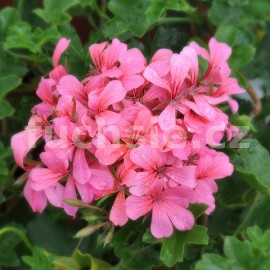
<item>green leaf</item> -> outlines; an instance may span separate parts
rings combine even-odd
[[[134,35],[140,37],[148,30],[149,24],[144,14],[149,5],[148,0],[135,0],[137,1],[129,0],[110,0],[108,4],[109,9],[115,16],[114,20],[105,25],[105,29],[104,32],[105,36],[112,38],[120,34],[130,31]],[[112,27],[107,28],[112,24],[117,27],[114,32]]]
[[[79,3],[78,0],[64,0],[66,1],[58,0],[45,0],[44,3],[44,9],[35,9],[34,12],[36,14],[40,17],[46,22],[48,23],[52,23],[54,25],[63,25],[69,22],[72,18],[67,12],[69,9]]]
[[[18,258],[15,252],[14,253],[14,249],[21,241],[21,240],[18,235],[17,235],[12,232],[6,232],[5,234],[1,235],[0,236],[0,266],[13,267],[19,266],[20,263]]]
[[[265,251],[270,250],[270,230],[267,230],[264,234],[262,231],[258,226],[253,226],[255,227],[249,227],[246,232],[246,233],[251,241],[252,241],[252,247],[260,250]]]
[[[36,246],[43,248],[49,252],[52,253],[65,256],[72,253],[76,246],[79,240],[72,238],[77,229],[75,228],[71,229],[67,222],[62,222],[60,221],[53,223],[48,220],[48,216],[45,214],[36,216],[36,217],[28,223],[27,228],[31,242]]]
[[[56,256],[53,260],[53,264],[57,269],[66,270],[81,270],[81,268],[79,264],[76,260],[76,259],[72,257],[62,256]]]
[[[138,270],[148,270],[153,268],[153,266],[157,266],[161,264],[159,257],[159,253],[150,245],[145,245],[142,241],[142,234],[145,230],[145,227],[142,228],[142,224],[138,222],[133,222],[127,224],[115,233],[114,234],[112,240],[110,244],[114,249],[115,255],[120,259],[120,263],[113,269]]]
[[[81,6],[84,7],[89,6],[93,6],[96,2],[96,0],[79,0]]]
[[[0,160],[0,174],[7,175],[8,175],[8,168],[6,163]]]
[[[17,87],[21,84],[21,79],[15,75],[8,75],[4,77],[0,77],[0,98],[1,98],[11,91]]]
[[[0,66],[0,77],[4,77],[4,76],[13,74],[19,76],[17,77],[21,77],[24,76],[27,72],[28,70],[26,66],[26,63],[24,63],[18,59],[13,56],[9,55],[8,53],[4,51],[4,45],[1,41],[0,46],[0,59],[1,57]]]
[[[149,244],[154,244],[162,241],[160,240],[159,240],[152,235],[149,229],[147,229],[145,233],[143,235],[142,241]]]
[[[238,70],[242,67],[246,65],[251,62],[254,58],[256,52],[256,48],[252,45],[244,45],[234,48],[233,50],[231,58],[229,59],[229,63],[230,67],[234,70]]]
[[[197,225],[195,225],[192,229],[192,230],[184,232],[176,231],[174,233],[171,237],[167,238],[164,239],[162,246],[160,255],[160,259],[163,261],[166,266],[170,267],[174,266],[177,262],[182,262],[184,257],[184,253],[185,245],[188,244],[197,244],[204,245],[208,244],[207,228]]]
[[[0,12],[0,39],[1,41],[5,40],[6,37],[9,30],[9,27],[13,25],[17,20],[18,18],[18,14],[16,9],[14,8],[9,7],[2,9]]]
[[[244,18],[245,14],[243,8],[241,7],[236,8],[229,5],[228,5],[227,1],[224,1],[214,0],[212,5],[210,9],[208,11],[208,16],[211,21],[216,25],[218,26],[222,24],[228,24],[235,25],[239,24],[242,18]]]
[[[250,0],[228,0],[229,5],[234,6],[235,6],[239,5],[244,6],[248,4]]]
[[[150,6],[146,9],[145,13],[149,24],[152,24],[156,22],[165,14],[166,10],[182,11],[182,12],[190,14],[194,12],[196,8],[191,7],[187,2],[186,0],[150,0]]]
[[[127,25],[123,21],[118,19],[119,18],[113,18],[105,23],[104,26],[103,33],[105,37],[113,38],[121,35],[122,34],[123,34],[129,30]]]
[[[31,50],[35,45],[32,39],[32,29],[31,25],[25,22],[20,22],[20,23],[11,27],[9,35],[7,38],[4,46],[5,50],[11,49],[13,48],[26,49]]]
[[[84,254],[80,252],[81,251],[77,249],[74,253],[73,257],[76,261],[80,267],[81,268],[89,268],[91,265],[91,255],[89,254]]]
[[[252,122],[252,120],[249,116],[245,115],[242,115],[237,114],[233,115],[230,119],[230,121],[233,125],[238,126],[248,127],[249,130],[255,132],[256,132],[256,130]]]
[[[6,101],[2,99],[0,99],[0,119],[2,119],[6,117],[12,116],[15,111],[15,109]]]
[[[229,236],[225,238],[224,248],[224,252],[226,256],[230,259],[234,260],[237,264],[238,265],[242,267],[242,269],[251,269],[254,256],[251,251],[251,247],[249,242],[248,241],[244,241],[242,242],[235,238],[236,237]]]
[[[235,173],[228,179],[224,179],[224,181],[219,181],[218,184],[219,188],[219,192],[215,196],[218,202],[226,207],[232,208],[236,208],[243,207],[247,205],[251,197],[252,200],[255,192],[249,184],[244,181],[242,181],[242,179],[237,172],[233,172]]]
[[[215,35],[216,39],[220,42],[224,42],[230,45],[231,46],[233,46],[237,38],[239,30],[232,25],[221,25],[218,29]]]
[[[42,248],[35,247],[33,251],[32,256],[23,256],[22,258],[25,263],[30,266],[32,270],[56,270],[56,268],[54,268],[52,264],[54,257],[51,255],[47,255],[45,251],[46,250],[40,249]]]
[[[95,258],[89,254],[85,254],[80,252],[80,250],[76,249],[72,256],[73,257],[60,256],[56,256],[53,261],[53,265],[58,269],[65,270],[80,270],[84,269],[99,270],[109,270],[113,267],[106,262],[100,259],[96,258]]]
[[[53,27],[49,28],[44,31],[38,27],[33,30],[31,25],[27,23],[23,22],[18,25],[14,25],[11,29],[10,35],[8,37],[4,46],[5,50],[16,49],[25,49],[36,54],[42,52],[43,46],[47,43],[51,41],[55,43],[60,37],[60,33]]]
[[[158,49],[162,48],[166,48],[170,49],[174,51],[180,51],[181,47],[185,47],[188,42],[188,38],[183,32],[179,31],[179,27],[173,27],[167,28],[162,26],[158,26],[160,27],[157,27],[153,41],[151,44],[151,54],[154,54]]]
[[[245,181],[258,190],[266,194],[270,194],[270,177],[269,179],[270,171],[270,157],[269,153],[257,140],[253,139],[247,139],[242,141],[243,143],[247,144],[248,148],[241,148],[236,151],[232,158],[232,161],[238,173],[242,176]]]
[[[262,243],[263,237],[270,232],[269,230],[263,235],[262,231],[258,227],[248,228],[248,234],[253,242],[247,240],[243,241],[238,240],[236,237],[229,236],[225,238],[224,247],[224,253],[226,257],[222,257],[215,254],[204,254],[201,260],[195,265],[195,270],[229,270],[233,269],[237,270],[256,269],[265,270],[269,269],[270,265],[270,253],[265,248],[264,250],[260,248],[259,244],[263,244],[267,243]],[[269,238],[268,239],[268,250],[270,249]],[[256,243],[256,245],[253,244]]]
[[[202,215],[207,209],[208,207],[208,205],[202,204],[191,204],[189,207],[189,209],[193,214],[196,219]]]
[[[92,257],[91,258],[91,270],[108,270],[112,269],[112,266],[105,262],[105,261]]]
[[[251,14],[254,16],[258,16],[262,17],[269,18],[270,10],[270,4],[268,0],[256,0],[256,2],[252,1],[249,1],[249,3],[246,8],[247,13]]]
[[[262,194],[258,194],[256,199],[253,203],[248,210],[248,215],[245,222],[244,227],[252,226],[256,225],[260,227],[260,228],[264,230],[270,228],[270,216],[262,214],[263,213],[268,213],[270,210],[270,197],[268,196],[263,196]]]
[[[195,269],[196,270],[232,270],[232,266],[230,261],[218,255],[214,254],[204,254],[201,260],[196,264]]]

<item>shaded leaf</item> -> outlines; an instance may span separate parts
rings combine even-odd
[[[34,12],[46,22],[51,23],[55,25],[63,25],[67,23],[71,20],[72,17],[67,13],[67,10],[79,3],[78,0],[64,0],[66,1],[58,0],[44,0],[44,9],[35,9]]]
[[[104,35],[111,38],[123,33],[130,31],[133,35],[141,37],[147,30],[149,26],[146,17],[144,14],[149,5],[149,2],[145,0],[139,0],[135,1],[131,0],[110,0],[108,4],[109,9],[115,16],[114,20],[105,25]],[[110,24],[117,25],[116,31],[113,30],[113,28],[107,28]],[[121,29],[121,31],[118,30]]]
[[[47,255],[45,251],[43,249],[36,247],[35,247],[33,251],[32,256],[23,256],[22,259],[27,265],[31,267],[31,270],[56,270],[56,268],[54,268],[52,264],[53,260],[54,257],[51,255]]]
[[[229,63],[232,69],[237,70],[246,65],[252,61],[254,57],[256,52],[256,48],[252,45],[242,45],[244,46],[240,46],[233,49],[233,52],[231,58],[229,59]]]
[[[241,142],[246,144],[247,148],[241,148],[236,151],[232,158],[232,161],[237,171],[243,178],[247,182],[252,186],[258,190],[269,195],[270,191],[270,177],[269,179],[270,171],[270,157],[269,153],[257,140],[253,139],[246,139]]]
[[[186,244],[195,244],[206,245],[208,242],[207,229],[204,227],[197,225],[195,225],[192,229],[192,230],[184,232],[176,231],[174,233],[171,237],[167,238],[164,239],[162,246],[160,255],[160,259],[163,261],[166,266],[170,267],[174,265],[178,262],[182,262],[184,257],[184,249]]]
[[[182,11],[182,12],[190,14],[194,12],[195,10],[196,9],[191,6],[190,6],[186,0],[150,0],[150,6],[146,9],[145,13],[149,24],[153,24],[159,20],[159,18],[163,16],[166,10]]]
[[[231,270],[232,268],[230,261],[218,255],[214,254],[204,254],[202,258],[196,265],[195,270]]]
[[[2,119],[6,117],[12,116],[15,111],[15,110],[6,100],[0,99],[0,119]]]
[[[8,75],[4,77],[0,77],[0,98],[1,98],[14,89],[21,84],[21,79],[15,75]]]
[[[221,25],[218,29],[215,35],[216,39],[220,42],[224,42],[232,46],[234,45],[237,38],[239,32],[237,28],[236,28],[232,25]]]

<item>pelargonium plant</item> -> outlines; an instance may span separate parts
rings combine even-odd
[[[233,114],[237,112],[239,104],[230,96],[243,92],[236,79],[230,76],[232,72],[227,62],[231,54],[231,49],[227,44],[218,42],[215,38],[211,39],[207,49],[193,41],[179,53],[174,53],[168,49],[159,49],[148,63],[141,51],[135,48],[131,49],[117,39],[89,46],[89,52],[93,63],[83,81],[68,73],[68,67],[59,63],[61,57],[71,41],[63,37],[58,43],[53,54],[53,67],[48,78],[41,78],[36,94],[42,101],[32,108],[32,115],[25,130],[13,136],[12,147],[17,164],[26,171],[23,177],[26,181],[24,188],[24,195],[33,210],[41,213],[49,203],[55,207],[62,208],[69,215],[75,217],[78,207],[68,202],[81,201],[88,205],[113,197],[106,206],[109,211],[108,220],[116,226],[124,226],[127,222],[151,216],[150,231],[155,238],[170,237],[173,233],[174,228],[181,231],[191,230],[196,221],[188,206],[194,204],[206,204],[205,214],[209,215],[215,210],[215,200],[213,194],[219,190],[216,181],[232,174],[233,168],[227,155],[213,147],[220,146],[225,139],[229,141],[238,134],[237,129],[229,122],[227,114],[222,110],[222,106],[229,105]],[[27,156],[37,142],[35,155]]]

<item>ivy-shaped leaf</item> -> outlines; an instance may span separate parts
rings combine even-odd
[[[239,269],[243,270],[250,269],[256,269],[265,270],[269,269],[270,265],[270,252],[269,254],[270,246],[270,229],[264,233],[257,227],[249,228],[248,227],[247,234],[250,240],[240,241],[235,237],[229,236],[225,238],[224,247],[224,253],[226,257],[221,256],[216,254],[204,254],[199,262],[198,261],[195,267],[195,270],[224,270]],[[267,240],[264,239],[266,236]]]
[[[165,238],[162,244],[161,252],[160,254],[160,258],[164,263],[166,266],[170,267],[174,266],[177,262],[182,262],[184,257],[184,249],[186,244],[195,244],[204,245],[208,244],[208,240],[207,229],[204,227],[197,225],[195,225],[192,229],[192,230],[184,232],[176,231],[174,233],[171,237],[167,238]]]
[[[44,9],[35,9],[34,12],[36,14],[40,17],[46,22],[48,23],[52,23],[54,25],[63,25],[69,22],[72,18],[66,11],[80,2],[77,0],[64,0],[66,1],[60,0],[44,0]]]
[[[237,28],[232,25],[221,25],[218,29],[215,35],[216,39],[220,42],[224,42],[232,46],[234,45],[238,35],[239,31]]]
[[[8,93],[17,87],[21,84],[21,80],[18,76],[10,74],[4,77],[0,77],[0,98],[2,98]]]
[[[114,249],[115,255],[120,259],[120,263],[114,267],[114,269],[139,270],[148,270],[155,266],[161,265],[159,258],[159,253],[150,245],[145,245],[142,241],[142,233],[144,229],[141,224],[133,222],[126,225],[114,234],[112,240],[110,244]]]
[[[112,20],[107,22],[105,26],[104,32],[105,36],[112,38],[120,34],[130,31],[134,35],[140,37],[146,32],[149,26],[145,14],[146,9],[150,6],[148,0],[135,0],[137,1],[129,0],[110,0],[108,4],[109,10],[116,16]],[[118,27],[114,30],[115,25]]]
[[[24,76],[27,72],[28,70],[25,63],[24,63],[18,59],[17,59],[13,56],[12,56],[7,52],[4,51],[4,44],[2,41],[0,44],[0,60],[1,58],[0,65],[0,77],[3,77],[7,75],[15,75],[19,77],[20,77]],[[8,66],[7,64],[8,62]]]
[[[6,117],[12,116],[15,111],[15,110],[6,100],[0,99],[0,119],[2,119]]]
[[[242,177],[245,181],[258,190],[266,194],[270,194],[270,177],[269,179],[270,171],[270,157],[269,153],[258,141],[254,139],[247,139],[240,142],[245,144],[245,148],[239,148],[236,152],[232,157],[232,161],[237,171]]]
[[[229,63],[230,67],[234,70],[238,70],[249,63],[253,60],[256,52],[256,48],[252,45],[242,45],[244,46],[240,46],[233,48],[233,50],[231,58],[229,59]]]
[[[35,54],[42,52],[43,46],[47,43],[51,41],[55,43],[60,37],[60,33],[53,27],[46,29],[45,31],[38,27],[33,30],[31,25],[25,22],[15,25],[11,29],[9,36],[8,36],[4,46],[5,50],[16,49],[25,49]]]
[[[20,264],[19,258],[17,256],[14,250],[14,249],[21,241],[21,240],[18,235],[13,233],[14,232],[5,232],[4,234],[0,235],[0,266],[13,267],[19,266]]]
[[[18,14],[16,9],[11,7],[9,7],[2,9],[0,12],[0,40],[3,41],[4,41],[6,37],[9,30],[9,27],[13,25],[18,19]]]
[[[147,9],[145,13],[147,17],[148,23],[151,24],[155,23],[164,15],[166,10],[170,10],[181,11],[185,13],[192,14],[195,10],[196,9],[191,6],[190,6],[186,0],[150,0],[150,5]]]
[[[22,258],[25,263],[32,268],[29,269],[34,270],[56,270],[56,269],[52,264],[53,260],[53,256],[49,255],[47,255],[45,250],[41,249],[42,248],[35,247],[33,251],[32,256],[23,256]]]
[[[238,126],[248,127],[250,131],[256,132],[256,130],[254,126],[250,117],[246,115],[242,115],[237,114],[233,115],[230,119],[230,121],[233,125]]]

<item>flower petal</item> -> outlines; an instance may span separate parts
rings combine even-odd
[[[114,180],[112,175],[109,171],[100,169],[95,169],[91,168],[91,176],[89,180],[89,182],[95,189],[100,190],[107,190],[112,189],[114,184]]]
[[[54,51],[53,56],[53,64],[55,68],[58,64],[60,58],[64,51],[66,50],[70,43],[70,40],[65,38],[61,38],[58,42]]]
[[[73,175],[76,181],[77,181],[82,184],[84,184],[88,182],[91,176],[91,171],[87,162],[85,155],[85,150],[78,147],[75,153],[73,165]]]
[[[46,168],[34,168],[30,173],[29,178],[33,179],[32,180],[31,186],[34,190],[39,191],[44,190],[56,184],[63,176],[63,174],[56,172]]]
[[[45,208],[47,205],[47,199],[45,195],[44,191],[37,191],[32,189],[31,186],[31,181],[29,178],[25,185],[23,193],[26,199],[34,212],[37,212],[42,213]]]
[[[126,200],[126,211],[127,215],[130,219],[135,220],[151,211],[152,207],[152,198],[149,196],[138,196],[130,195]]]
[[[163,204],[155,203],[153,207],[152,214],[152,218],[150,230],[154,237],[159,238],[168,237],[172,235],[173,231],[173,227],[171,222],[167,214]]]
[[[121,101],[125,98],[126,94],[126,90],[123,87],[121,82],[116,80],[109,82],[100,95],[99,110],[99,112],[105,111],[109,106],[113,104]]]
[[[113,205],[111,209],[109,218],[112,223],[116,226],[122,226],[126,224],[128,220],[128,217],[126,213],[125,194],[125,192],[123,191],[118,193]]]
[[[174,105],[169,104],[162,112],[159,116],[159,125],[161,129],[165,131],[174,128],[176,124],[176,110]]]

